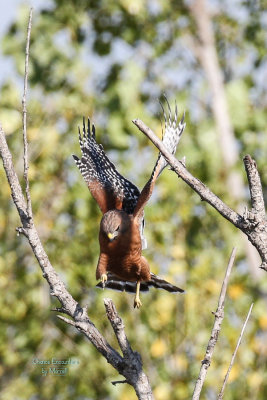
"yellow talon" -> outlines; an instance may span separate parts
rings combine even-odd
[[[134,309],[135,307],[139,309],[142,305],[142,303],[140,299],[139,297],[139,299],[135,297],[134,304]]]
[[[137,282],[136,288],[136,292],[134,302],[134,308],[138,308],[139,309],[142,305],[140,298],[140,282]]]
[[[101,281],[103,289],[105,288],[105,284],[107,280],[107,275],[106,274],[102,274],[101,277]]]

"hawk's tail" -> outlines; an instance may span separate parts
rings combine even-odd
[[[146,283],[150,286],[152,286],[158,289],[163,289],[170,292],[174,293],[181,292],[179,293],[184,293],[184,290],[168,282],[156,275],[152,273],[151,274],[151,280]]]
[[[154,287],[158,289],[163,289],[169,292],[173,293],[177,293],[179,292],[183,294],[184,290],[162,279],[155,274],[151,273],[151,279],[146,282],[141,282],[140,287],[140,292],[145,292],[149,291],[150,287]],[[119,278],[114,274],[108,273],[108,278],[105,284],[105,288],[110,288],[108,289],[116,290],[121,292],[126,291],[124,292],[135,293],[136,291],[136,282],[124,281]],[[103,288],[102,283],[103,282],[99,282],[95,287]]]

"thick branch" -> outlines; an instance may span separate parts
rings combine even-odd
[[[4,168],[6,172],[6,174],[11,190],[11,195],[18,212],[23,225],[27,224],[28,220],[27,214],[27,210],[23,193],[16,173],[13,164],[12,160],[12,156],[8,148],[4,133],[0,123],[0,150]]]
[[[200,371],[195,387],[192,399],[194,400],[198,400],[206,377],[207,371],[210,365],[215,346],[217,342],[221,328],[221,326],[224,316],[224,304],[226,292],[232,268],[235,258],[236,252],[236,248],[234,248],[231,255],[226,271],[222,286],[221,291],[219,298],[218,305],[215,315],[215,319],[214,324],[212,331],[211,336],[208,343],[205,356],[201,366]]]
[[[255,190],[253,210],[261,210],[259,218],[253,214],[253,219],[251,216],[247,215],[242,216],[234,211],[219,198],[205,185],[201,181],[190,174],[185,167],[182,162],[178,161],[173,155],[169,153],[161,141],[152,130],[148,127],[139,118],[131,121],[138,127],[140,131],[144,133],[160,151],[164,156],[172,168],[181,179],[189,185],[201,198],[201,200],[205,200],[225,218],[247,235],[248,238],[258,251],[262,260],[261,268],[267,271],[267,224],[266,220],[262,218],[262,201],[260,198],[260,205],[256,207],[254,203],[259,200],[259,196],[258,185],[250,186],[251,190]],[[258,184],[260,185],[259,176],[258,178]],[[252,180],[256,182],[256,179]]]
[[[132,121],[139,129],[139,130],[145,134],[160,151],[164,156],[173,169],[181,179],[185,181],[192,189],[198,193],[202,200],[206,201],[218,211],[221,215],[232,223],[238,228],[243,218],[237,213],[220,200],[215,194],[211,192],[209,188],[198,179],[191,175],[189,171],[185,167],[182,162],[178,161],[173,155],[168,152],[162,142],[152,130],[144,124],[144,122],[139,119],[136,119]]]
[[[125,333],[123,321],[118,314],[116,309],[111,299],[104,299],[104,303],[106,308],[106,312],[109,320],[116,336],[120,347],[123,353],[124,359],[127,364],[123,374],[126,378],[126,383],[135,376],[136,385],[134,385],[137,395],[139,399],[145,398],[148,399],[153,400],[153,396],[149,382],[147,377],[142,370],[142,361],[139,353],[133,351],[128,341],[127,337]],[[121,381],[116,383],[122,383]],[[126,377],[129,375],[129,378]]]
[[[122,320],[118,314],[114,304],[113,303],[110,299],[104,299],[104,303],[106,310],[107,315],[115,334],[124,357],[128,359],[129,359],[133,356],[133,352],[129,343],[127,337],[125,333],[123,321]]]

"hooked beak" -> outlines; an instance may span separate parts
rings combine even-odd
[[[111,241],[112,241],[116,238],[117,234],[117,232],[112,232],[114,233],[109,232],[107,235],[108,239]]]

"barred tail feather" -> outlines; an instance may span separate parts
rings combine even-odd
[[[151,274],[151,280],[146,283],[150,286],[152,286],[158,289],[163,289],[172,293],[176,293],[181,292],[179,293],[184,293],[184,290],[164,280],[156,275],[152,273]]]
[[[105,283],[105,285],[103,288],[102,283],[103,282],[99,282],[96,286],[97,288],[101,288],[102,289],[106,288],[121,292],[134,293],[136,292],[136,282],[124,281],[123,281],[119,278],[114,277],[113,279],[109,278],[109,276],[108,275],[108,279]],[[146,282],[141,282],[140,286],[140,290],[141,292],[145,292],[149,291],[149,287]]]
[[[164,280],[151,272],[151,279],[146,282],[141,282],[140,287],[140,292],[147,292],[152,286],[158,289],[162,289],[172,293],[183,293],[184,290]],[[130,293],[135,293],[136,289],[136,282],[123,281],[114,274],[108,273],[108,278],[105,284],[105,288],[107,288],[118,291],[122,292],[124,291]],[[103,282],[99,282],[95,287],[103,288],[102,283]]]

